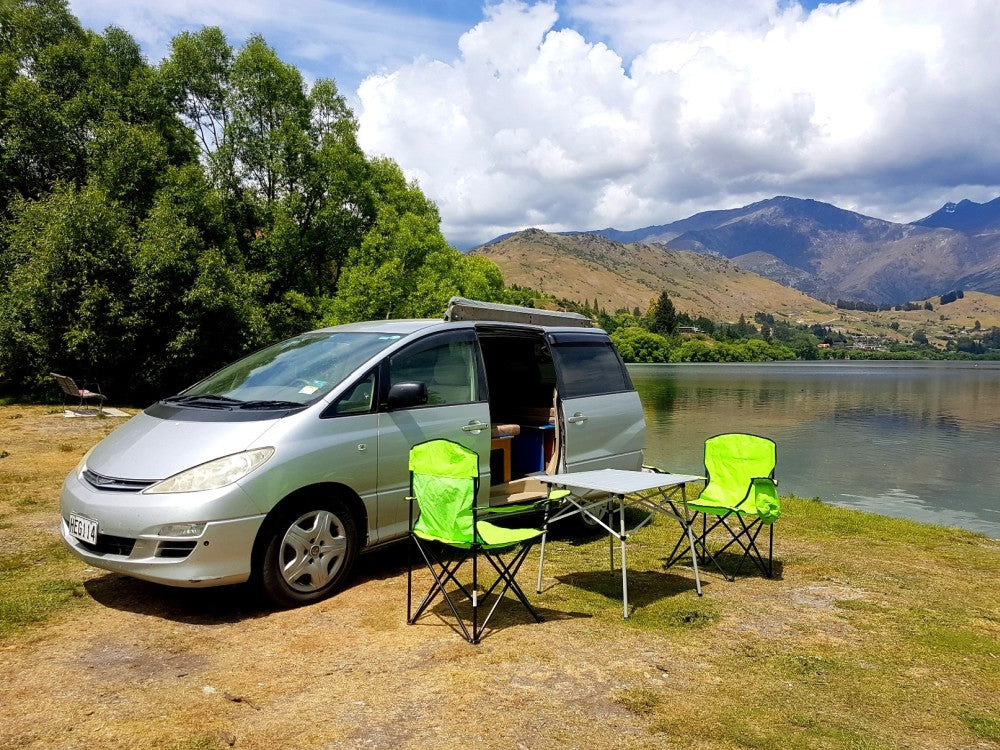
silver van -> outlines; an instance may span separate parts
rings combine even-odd
[[[479,504],[498,505],[543,495],[545,488],[533,474],[605,468],[640,469],[645,426],[641,404],[621,359],[604,331],[592,328],[585,317],[453,298],[443,320],[388,320],[343,325],[306,333],[270,346],[223,368],[178,395],[158,401],[97,444],[65,480],[61,496],[62,536],[69,548],[90,565],[165,584],[192,587],[252,581],[278,606],[295,606],[327,597],[343,583],[360,551],[404,537],[408,523],[408,451],[415,443],[443,437],[468,446],[482,457]]]

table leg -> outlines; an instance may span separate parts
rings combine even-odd
[[[540,546],[540,556],[537,581],[536,592],[540,594],[542,590],[542,573],[543,567],[547,533],[547,528],[542,534]]]
[[[629,615],[628,604],[627,577],[626,544],[625,521],[625,507],[624,498],[620,496],[619,501],[621,556],[623,603],[623,617],[627,619]]]
[[[696,545],[690,523],[690,519],[686,502],[686,486],[681,484],[682,510],[684,517],[683,525],[686,530],[688,537],[692,555],[693,570],[696,582],[696,590],[698,596],[702,596],[702,590],[700,580],[700,576],[697,561]]]
[[[614,541],[615,541],[613,533],[609,533],[608,537],[609,539],[609,569],[612,574],[614,571]],[[613,524],[613,517],[614,513],[612,509],[608,516],[608,522]]]

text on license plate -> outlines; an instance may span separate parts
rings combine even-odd
[[[71,513],[69,520],[69,531],[72,536],[85,542],[96,545],[97,544],[98,522]]]

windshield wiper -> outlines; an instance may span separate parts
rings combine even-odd
[[[239,405],[245,403],[239,399],[235,399],[215,394],[194,394],[190,395],[182,395],[170,397],[163,399],[164,403],[182,404],[187,405],[211,408],[225,408]]]
[[[298,408],[304,406],[302,403],[293,401],[283,400],[252,400],[239,403],[238,409],[243,409]]]

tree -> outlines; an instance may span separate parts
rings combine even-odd
[[[397,317],[421,317],[441,314],[449,298],[468,288],[499,294],[497,273],[479,260],[468,260],[447,244],[439,229],[439,217],[436,206],[423,195],[414,183],[408,183],[398,166],[389,159],[376,159],[371,166],[371,187],[376,216],[374,225],[362,242],[349,256],[326,323]]]
[[[667,360],[670,348],[667,338],[639,327],[620,328],[611,334],[611,339],[626,362],[653,363],[661,363]]]
[[[665,290],[660,295],[653,310],[652,319],[649,327],[653,332],[661,334],[670,335],[675,334],[677,327],[677,314],[673,304]]]
[[[19,260],[10,273],[0,298],[0,375],[28,390],[40,386],[49,370],[68,371],[93,377],[98,362],[103,380],[127,379],[129,354],[136,337],[130,324],[129,287],[134,271],[135,245],[129,231],[126,213],[95,186],[79,191],[65,184],[43,200],[18,202],[6,242]],[[107,382],[109,388],[119,387],[120,382]]]
[[[218,28],[184,33],[174,39],[170,57],[158,67],[148,65],[131,36],[113,27],[99,35],[81,28],[63,0],[0,0],[0,390],[23,393],[45,386],[48,371],[62,369],[99,378],[118,398],[143,400],[178,387],[255,347],[314,326],[321,320],[440,315],[449,297],[458,294],[496,301],[529,302],[533,293],[505,290],[500,270],[485,257],[462,255],[443,240],[437,209],[390,159],[368,160],[358,145],[355,117],[331,80],[307,84],[298,70],[282,61],[260,36],[234,51]]]
[[[235,226],[237,240],[250,269],[267,274],[269,302],[273,304],[291,290],[314,299],[335,293],[346,257],[357,248],[374,221],[373,193],[368,189],[368,163],[356,141],[357,123],[332,80],[321,79],[307,88],[298,69],[282,62],[261,37],[253,36],[235,55],[219,28],[207,28],[195,33],[183,33],[173,40],[171,57],[161,66],[165,85],[197,139],[213,185],[226,195],[226,213]]]

